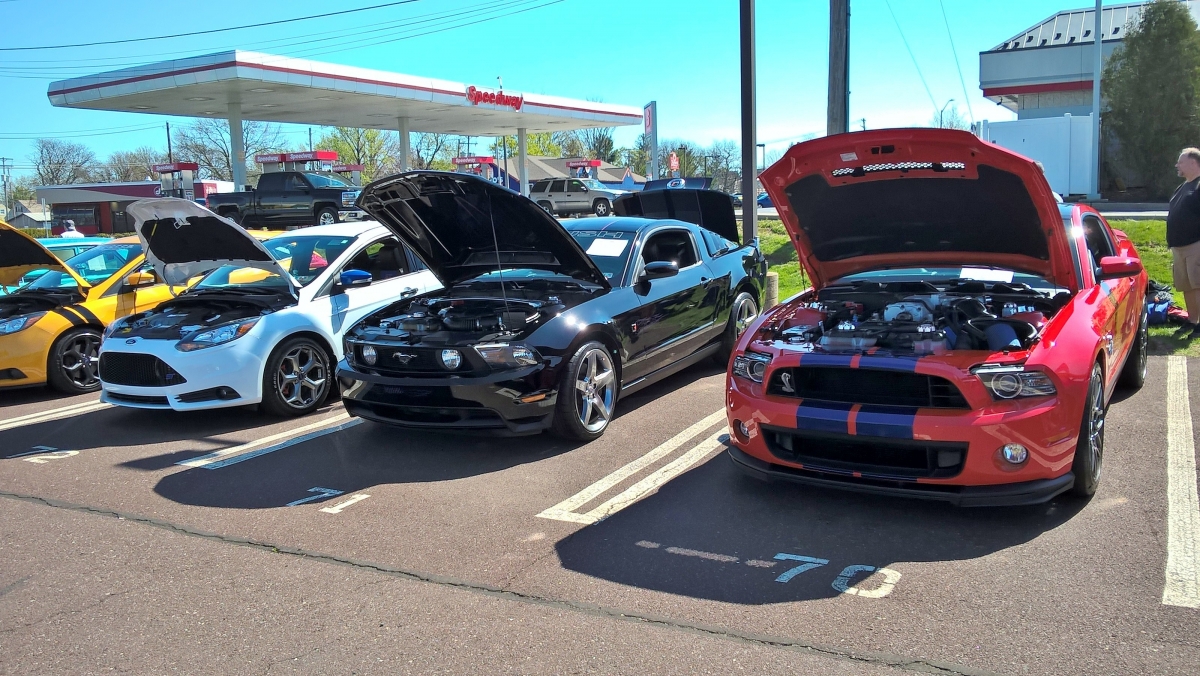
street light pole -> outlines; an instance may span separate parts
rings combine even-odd
[[[944,128],[943,114],[946,107],[955,100],[952,98],[946,101],[939,111],[938,120],[938,128]]]
[[[742,222],[743,242],[749,242],[757,238],[757,222],[756,203],[754,199],[757,176],[755,171],[756,123],[755,50],[755,31],[754,18],[755,0],[740,0],[741,125],[742,183],[743,200],[742,205]]]

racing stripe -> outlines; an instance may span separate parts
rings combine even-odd
[[[869,436],[908,439],[913,439],[913,428],[917,411],[917,407],[873,406],[867,405],[858,410],[855,421],[855,433],[860,436]]]
[[[915,372],[918,359],[889,356],[877,356],[863,355],[858,363],[858,368],[908,372]]]
[[[841,434],[846,434],[849,428],[848,421],[854,404],[834,402],[820,402],[818,403],[802,403],[797,407],[796,420],[796,429]]]
[[[807,353],[800,356],[800,365],[805,366],[834,367],[850,367],[852,360],[858,355],[847,355],[827,354]]]
[[[53,313],[67,320],[74,327],[82,326],[84,324],[84,320],[79,316],[69,311],[65,308],[58,308],[51,311],[54,312]]]
[[[89,323],[99,326],[103,326],[103,323],[95,314],[85,307],[81,305],[74,305],[67,308],[77,313]]]

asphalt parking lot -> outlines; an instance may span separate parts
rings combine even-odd
[[[404,432],[346,417],[337,403],[304,420],[282,421],[245,409],[189,414],[118,409],[96,403],[98,394],[66,399],[38,390],[0,393],[0,668],[5,673],[157,672],[258,673],[604,672],[711,673],[1189,674],[1200,664],[1200,607],[1196,580],[1195,501],[1194,439],[1183,436],[1200,399],[1200,360],[1153,358],[1146,388],[1130,396],[1119,394],[1110,411],[1103,487],[1087,504],[1063,498],[1039,507],[978,510],[753,481],[738,474],[724,454],[723,373],[698,366],[620,403],[619,416],[602,439],[578,448],[548,436],[502,440]]]

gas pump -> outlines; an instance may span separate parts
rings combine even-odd
[[[312,170],[319,171],[330,171],[333,165],[338,159],[337,151],[317,150],[315,151],[294,152],[284,154],[282,158],[283,162],[282,170],[303,171],[309,170],[309,163],[317,165]]]
[[[452,158],[452,162],[455,166],[457,172],[474,174],[492,182],[496,182],[498,174],[498,170],[495,157],[491,156],[465,156]]]
[[[601,165],[601,161],[597,159],[572,159],[565,162],[568,169],[568,175],[573,178],[596,178],[599,169]]]
[[[332,172],[337,173],[350,180],[353,185],[357,186],[361,186],[361,174],[365,165],[357,164],[333,164],[331,168]]]
[[[198,163],[182,162],[177,162],[166,164],[159,164],[152,167],[153,171],[160,174],[160,196],[182,198],[191,201],[195,199],[195,187],[194,180],[199,168]]]

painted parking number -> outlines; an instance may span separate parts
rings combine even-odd
[[[59,450],[53,447],[45,446],[34,446],[31,451],[13,456],[9,458],[19,458],[25,461],[37,464],[45,464],[53,460],[62,459],[78,455],[80,451],[68,450]]]
[[[901,577],[899,572],[889,568],[864,565],[851,565],[845,567],[830,585],[839,593],[867,598],[882,598],[890,594]],[[829,560],[785,553],[777,553],[774,558],[781,561],[796,561],[800,564],[789,569],[776,578],[776,582],[786,583],[800,574],[828,564]],[[875,589],[865,589],[852,585],[851,581],[861,573],[873,574],[877,572],[885,578]]]

